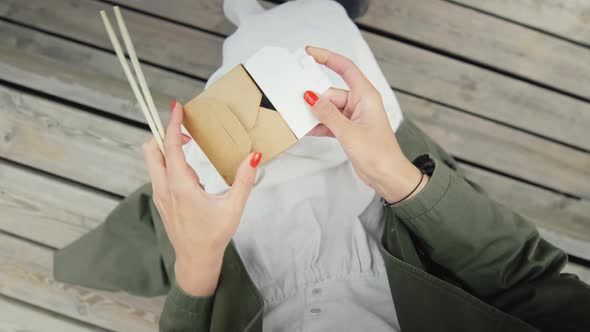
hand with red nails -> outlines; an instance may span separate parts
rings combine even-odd
[[[175,266],[176,282],[187,293],[194,296],[207,296],[213,294],[217,286],[224,252],[238,226],[245,205],[255,181],[257,167],[261,159],[261,154],[257,152],[249,155],[239,167],[233,186],[225,194],[218,196],[206,193],[200,184],[198,176],[186,162],[182,147],[191,138],[181,133],[181,125],[183,118],[183,107],[174,101],[164,141],[165,157],[161,152],[154,139],[143,145],[143,156],[152,182],[154,202],[160,214],[167,234],[174,248],[176,256]]]
[[[401,200],[407,200],[416,195],[426,184],[429,177],[425,176],[426,181],[421,181],[422,174],[404,155],[397,141],[386,114],[380,93],[375,88],[352,61],[340,55],[325,49],[307,46],[306,50],[317,62],[326,66],[341,76],[351,90],[344,90],[332,88],[320,95],[312,91],[305,92],[303,98],[311,108],[311,111],[321,123],[307,135],[335,137],[341,144],[359,177],[389,202],[397,202]],[[413,190],[420,181],[419,188]],[[414,190],[411,196],[406,196]]]

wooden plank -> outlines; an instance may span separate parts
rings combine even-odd
[[[170,67],[183,72],[201,77],[206,78],[221,65],[221,49],[222,39],[210,34],[164,21],[147,17],[130,11],[122,10],[126,24],[132,36],[134,45],[138,55],[142,59]],[[112,47],[99,16],[99,10],[107,10],[114,17],[111,5],[93,1],[66,0],[42,1],[32,1],[10,0],[0,3],[0,15],[13,19],[101,47],[111,50]]]
[[[157,331],[157,321],[163,305],[162,298],[154,299],[149,299],[134,297],[120,293],[103,292],[65,284],[52,280],[52,250],[5,235],[0,233],[0,294],[76,319],[101,327],[116,331]]]
[[[119,200],[74,184],[69,183],[38,173],[0,161],[0,209],[2,213],[0,220],[0,228],[14,234],[54,248],[61,248],[68,244],[99,225],[117,204]]]
[[[586,0],[518,0],[520,1],[506,0],[483,1],[477,0],[448,0],[474,8],[530,26],[577,42],[585,45],[590,46],[590,3]]]
[[[590,261],[590,204],[590,200],[578,200],[537,187],[532,185],[517,181],[467,165],[463,164],[462,168],[468,178],[482,187],[488,196],[510,208],[533,222],[539,229],[544,238],[567,252]]]
[[[575,274],[583,281],[587,284],[590,285],[590,268],[578,264],[572,263],[568,263],[567,265],[562,272],[565,273],[570,273]]]
[[[590,104],[582,102],[548,90],[541,89],[520,81],[508,79],[503,76],[448,58],[435,56],[424,50],[412,47],[375,35],[365,34],[366,41],[371,45],[382,69],[390,84],[396,89],[409,92],[471,113],[509,125],[590,151],[590,138],[587,129],[590,124]],[[562,130],[565,126],[569,130]]]
[[[236,28],[224,15],[223,10],[223,0],[206,0],[202,1],[182,0],[174,0],[166,2],[155,0],[113,0],[112,2],[125,6],[141,10],[146,12],[163,16],[174,20],[180,22],[225,35],[231,34]],[[258,2],[269,7],[275,6],[274,4],[264,1]]]
[[[590,186],[586,183],[581,182],[579,177],[588,178],[588,170],[590,166],[590,154],[567,148],[562,145],[552,142],[470,115],[455,111],[447,107],[441,106],[422,99],[403,94],[398,94],[399,99],[402,109],[426,132],[436,141],[452,154],[467,160],[472,160],[481,165],[485,165],[493,169],[568,192],[574,192],[579,196],[590,197]]]
[[[517,75],[590,99],[590,61],[581,61],[590,58],[590,49],[560,39],[555,37],[447,2],[438,0],[424,0],[420,1],[406,0],[376,0],[371,2],[367,13],[358,22],[386,32],[426,44],[432,47],[486,64]]]
[[[0,76],[5,80],[90,107],[106,111],[133,120],[144,122],[144,118],[114,55],[72,42],[0,21]],[[169,105],[173,99],[188,101],[203,89],[203,82],[181,76],[145,64],[142,66],[157,108],[164,111],[161,116],[167,118]]]
[[[590,124],[590,104],[501,75],[490,71],[369,33],[363,33],[379,61],[386,76],[392,86],[400,90],[406,91],[535,133],[585,149],[590,151],[590,140],[586,129]],[[206,75],[219,65],[221,39],[210,35],[204,39],[201,32],[152,18],[128,13],[134,24],[129,26],[135,41],[143,40],[142,44],[157,44],[161,47],[138,47],[138,52],[143,57],[164,66],[187,72]],[[89,22],[79,17],[92,17],[96,11],[107,6],[92,2],[68,0],[55,0],[50,3],[30,0],[7,0],[0,7],[0,14],[16,20],[103,47],[110,47],[98,22]],[[176,19],[176,13],[182,11],[199,14],[189,23],[200,27],[200,21],[211,22],[211,17],[207,20],[202,16],[211,16],[221,11],[190,11],[186,2],[166,2],[168,10],[154,13],[160,16]],[[200,66],[178,60],[186,57],[195,58],[192,54],[199,54]],[[203,52],[188,51],[177,45],[192,45]],[[200,6],[219,4],[219,0],[198,1]],[[145,33],[146,25],[160,32],[152,35]],[[204,28],[214,29],[217,25],[213,24]],[[175,40],[174,47],[170,47],[170,40]],[[203,72],[203,66],[212,70]],[[210,53],[216,54],[213,62]],[[562,130],[566,125],[569,130]]]
[[[130,126],[117,121],[97,116],[60,104],[4,87],[0,87],[0,138],[0,156],[21,163],[120,195],[127,195],[148,180],[141,158],[140,148],[150,135],[148,131]]]
[[[0,312],[2,312],[2,318],[0,318],[0,332],[40,332],[49,331],[72,332],[91,332],[108,331],[101,328],[83,324],[49,312],[23,304],[5,297],[0,297]]]

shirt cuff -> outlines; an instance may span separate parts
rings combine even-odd
[[[431,157],[435,165],[434,170],[425,187],[416,195],[409,200],[389,207],[393,213],[403,220],[409,220],[420,216],[434,208],[441,200],[447,192],[450,186],[451,180],[451,173],[452,171],[448,166],[436,159]]]
[[[214,296],[193,296],[188,294],[179,287],[175,281],[169,292],[168,296],[168,300],[170,301],[180,310],[193,315],[200,315],[204,314],[209,315],[212,309],[214,300]]]

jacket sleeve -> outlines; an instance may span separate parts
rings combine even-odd
[[[401,204],[391,207],[395,215],[399,217],[416,238],[418,246],[428,259],[443,267],[456,277],[473,293],[479,297],[487,297],[509,289],[519,284],[544,277],[557,276],[567,260],[565,253],[540,238],[538,231],[527,221],[519,215],[500,205],[478,192],[442,162],[435,160],[435,170],[426,187],[413,199]]]
[[[262,297],[247,272],[233,243],[231,241],[225,252],[220,276],[217,288],[214,295],[207,297],[197,297],[186,294],[174,281],[168,294],[160,320],[160,331],[167,332],[195,332],[206,331],[217,332],[234,331],[255,332],[262,331],[262,316],[264,305]]]
[[[438,266],[462,287],[472,294],[500,309],[524,320],[544,331],[580,331],[590,327],[590,317],[586,312],[590,305],[590,287],[573,275],[560,273],[567,261],[567,254],[542,239],[534,226],[518,214],[486,197],[479,189],[462,178],[454,160],[418,129],[410,125],[411,134],[406,134],[401,143],[404,150],[412,159],[423,153],[429,153],[435,161],[435,168],[429,182],[423,190],[410,201],[391,207],[392,211],[411,232],[419,254],[426,261]]]
[[[185,293],[175,282],[171,288],[166,299],[163,311],[159,323],[160,331],[165,332],[196,331],[209,331],[214,296],[204,297],[195,297]]]

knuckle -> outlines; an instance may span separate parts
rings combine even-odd
[[[328,107],[326,107],[323,112],[323,121],[326,122],[332,122],[337,119],[336,118],[338,114],[332,109]]]
[[[347,67],[349,67],[356,66],[354,62],[348,57],[344,56],[341,57],[343,57],[343,61]]]
[[[328,113],[330,109],[329,104],[329,100],[328,102],[327,98],[320,98],[316,104],[315,107],[316,111],[322,113]]]

